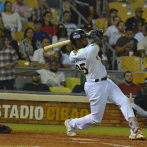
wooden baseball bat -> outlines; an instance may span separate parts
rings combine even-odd
[[[53,50],[54,48],[58,48],[67,44],[71,43],[71,41],[70,40],[66,40],[66,41],[61,42],[47,46],[44,47],[44,51],[47,52],[50,50]]]

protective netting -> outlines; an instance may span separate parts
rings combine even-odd
[[[84,29],[85,33],[98,29],[103,29],[103,38],[101,48],[102,53],[101,58],[103,64],[108,71],[108,78],[112,79],[117,85],[126,82],[122,74],[126,71],[131,71],[133,74],[132,82],[140,87],[144,87],[144,80],[147,76],[145,72],[144,72],[147,67],[147,24],[146,20],[147,14],[147,0],[54,0],[9,0],[11,1],[1,0],[0,3],[0,15],[1,13],[0,22],[0,90],[12,90],[35,91],[45,92],[66,93],[68,94],[73,93],[84,93],[84,84],[86,80],[85,76],[77,71],[69,59],[69,54],[74,48],[72,44],[68,44],[59,48],[46,52],[44,52],[43,48],[49,45],[68,40],[71,32],[79,28]],[[92,39],[87,42],[91,43]]]

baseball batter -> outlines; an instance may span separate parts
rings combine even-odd
[[[67,130],[67,135],[70,136],[76,136],[74,129],[81,130],[89,128],[99,123],[101,123],[107,101],[108,100],[119,106],[119,107],[123,114],[126,120],[128,121],[131,128],[131,135],[128,137],[131,139],[145,139],[145,137],[142,132],[136,119],[129,100],[128,99],[121,91],[111,80],[107,78],[107,73],[105,68],[102,64],[99,56],[98,55],[99,50],[100,52],[100,48],[97,43],[98,37],[102,39],[102,32],[99,30],[93,31],[89,36],[94,38],[94,43],[89,45],[87,40],[88,34],[85,34],[83,30],[82,29],[78,29],[74,31],[70,34],[70,39],[75,48],[75,50],[70,53],[70,59],[77,69],[81,71],[86,77],[85,87],[84,88],[90,102],[91,114],[81,118],[71,119],[69,119],[65,121],[65,125]]]

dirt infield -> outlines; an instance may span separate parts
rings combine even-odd
[[[14,131],[10,134],[0,134],[0,146],[2,147],[7,146],[26,146],[45,147],[89,147],[112,147],[116,146],[121,147],[146,147],[147,145],[147,139],[143,141],[140,140],[134,141],[129,140],[128,137],[124,136],[110,136],[100,135],[82,134],[78,134],[78,136],[74,137],[69,137],[64,133],[56,133],[48,132],[50,133],[38,132],[28,132],[18,131]]]

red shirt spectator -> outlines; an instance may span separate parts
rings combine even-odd
[[[133,84],[133,80],[132,73],[130,71],[126,71],[124,74],[124,79],[125,83],[122,83],[118,85],[118,86],[125,95],[130,95],[131,92],[132,94],[133,95],[137,95],[137,94],[141,88],[137,85]]]
[[[52,34],[50,35],[55,36],[57,33],[57,25],[54,24],[50,26],[46,26],[42,27],[41,32],[47,33],[48,35]]]
[[[44,13],[43,16],[43,25],[41,26],[43,26],[41,30],[41,32],[44,32],[48,34],[49,35],[55,36],[57,33],[57,25],[52,23],[52,16],[50,12],[48,11]]]
[[[126,83],[122,83],[118,85],[118,86],[125,95],[130,95],[131,92],[132,94],[133,95],[137,95],[137,94],[141,88],[139,86],[132,83],[131,85],[127,85]]]

